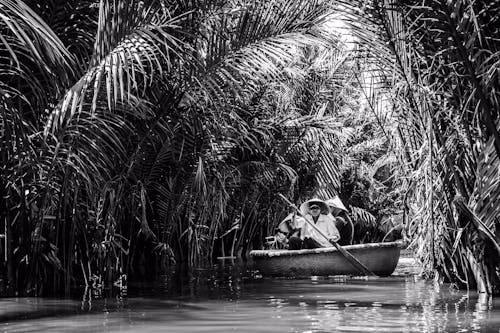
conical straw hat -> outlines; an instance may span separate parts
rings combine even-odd
[[[326,200],[326,204],[330,207],[332,207],[340,209],[345,211],[349,211],[347,209],[338,196],[334,196],[336,197]]]
[[[301,213],[305,215],[309,213],[310,211],[309,207],[313,204],[316,204],[320,206],[322,215],[323,214],[327,214],[329,213],[329,209],[327,204],[324,200],[317,198],[313,198],[301,204],[300,209]]]

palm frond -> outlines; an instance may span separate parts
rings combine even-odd
[[[1,28],[9,33],[0,39],[2,46],[8,51],[17,68],[20,64],[17,54],[21,50],[27,52],[23,55],[30,57],[34,63],[47,64],[47,68],[54,68],[56,64],[64,67],[69,66],[71,57],[61,41],[38,15],[22,1],[15,1],[7,0],[2,3],[1,11],[2,15],[0,20],[1,24]]]
[[[366,210],[362,208],[354,206],[351,206],[350,208],[352,219],[353,217],[353,222],[356,224],[367,226],[371,226],[375,225],[376,221],[375,217],[372,214]]]

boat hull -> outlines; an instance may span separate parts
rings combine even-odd
[[[304,276],[354,275],[365,275],[357,269],[334,247],[325,248],[296,250],[256,250],[249,252],[254,262],[254,267],[259,270],[262,275],[267,276],[299,277]],[[371,271],[379,276],[388,276],[393,273],[397,265],[403,244],[400,240],[396,242],[378,243],[373,243],[342,246],[346,250],[367,267]]]

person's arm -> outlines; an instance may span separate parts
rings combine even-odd
[[[297,231],[298,229],[298,235],[296,235],[302,239],[304,239],[305,236],[308,236],[307,227],[308,229],[308,224],[305,220],[307,217],[296,216],[296,221],[295,219],[296,227]]]
[[[336,242],[337,241],[340,239],[340,235],[339,231],[335,225],[335,222],[333,216],[332,218],[328,217],[329,221],[328,226],[328,235],[329,239]]]

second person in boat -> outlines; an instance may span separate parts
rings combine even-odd
[[[353,223],[349,217],[347,209],[338,196],[334,196],[336,197],[326,200],[327,205],[329,206],[331,215],[333,216],[335,225],[339,231],[340,237],[338,244],[342,246],[345,245],[349,245],[353,243],[354,227]]]
[[[299,235],[290,237],[289,242],[289,250],[308,249],[333,246],[332,245],[329,240],[337,241],[340,237],[339,232],[332,217],[329,213],[329,208],[325,201],[318,198],[314,198],[307,201],[301,205],[300,210],[304,218],[297,220],[297,227],[299,230]],[[318,231],[310,224],[314,224],[321,232]]]

